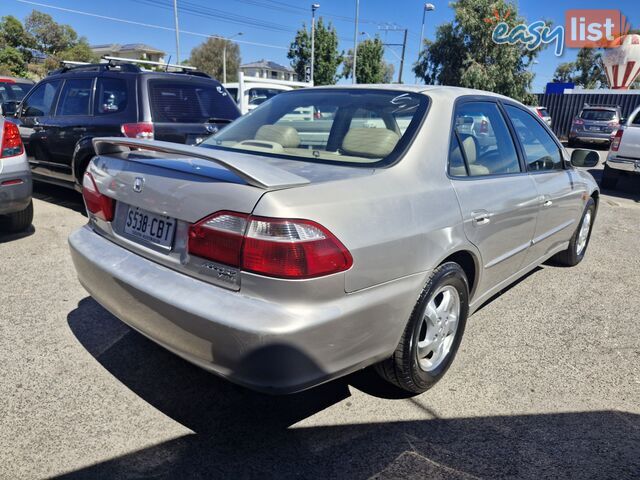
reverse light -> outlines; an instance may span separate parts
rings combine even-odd
[[[121,131],[124,136],[130,138],[134,138],[152,140],[154,139],[154,128],[153,123],[147,122],[139,122],[135,123],[128,123],[121,125]]]
[[[323,226],[309,220],[268,218],[230,212],[218,212],[190,227],[189,236],[189,253],[247,271],[271,277],[294,279],[312,278],[340,272],[349,269],[353,263],[351,255],[341,242]]]
[[[86,172],[83,178],[82,193],[87,210],[92,214],[101,219],[108,222],[112,222],[114,215],[114,200],[111,198],[101,194],[92,175],[88,172]]]
[[[24,152],[24,148],[17,125],[8,121],[4,121],[4,125],[2,135],[2,144],[0,148],[0,158],[5,158],[20,155]]]
[[[611,143],[610,150],[616,152],[619,150],[620,145],[624,130],[622,128],[618,129]]]

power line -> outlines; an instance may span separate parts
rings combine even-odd
[[[140,22],[119,18],[101,15],[89,12],[50,5],[29,0],[14,0],[17,2],[51,9],[71,13],[123,23],[157,29],[174,32],[174,28],[167,27],[159,25]],[[243,44],[262,47],[288,50],[289,47],[242,40],[234,40],[235,43]],[[180,30],[181,34],[185,34],[195,36],[207,38],[216,38],[225,39],[225,37],[221,36],[202,33],[185,30]]]

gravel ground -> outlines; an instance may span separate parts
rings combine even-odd
[[[77,282],[66,243],[69,232],[85,223],[78,194],[55,187],[37,186],[34,229],[26,235],[0,238],[0,479],[56,477],[97,479],[142,478],[376,478],[465,479],[488,478],[640,478],[640,352],[638,283],[640,279],[640,181],[623,182],[621,191],[605,192],[585,262],[573,269],[543,266],[490,302],[471,318],[457,358],[445,379],[429,392],[415,398],[398,398],[377,385],[366,371],[298,395],[283,397],[263,396],[235,386],[193,367],[133,332],[94,302]]]

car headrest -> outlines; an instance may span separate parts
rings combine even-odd
[[[383,158],[389,155],[394,150],[401,136],[395,132],[384,128],[352,128],[347,133],[343,141],[342,150],[346,153],[351,155],[372,158]]]
[[[477,150],[476,139],[472,136],[468,134],[462,141],[464,151],[469,165],[475,164],[477,160]]]
[[[259,128],[255,136],[255,140],[259,140],[271,142],[279,144],[286,148],[297,148],[300,144],[300,138],[296,129],[290,126],[274,125],[264,125]]]

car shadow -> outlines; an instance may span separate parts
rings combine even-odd
[[[73,189],[47,183],[35,181],[33,189],[33,197],[39,200],[54,204],[74,211],[86,216],[86,211],[82,197],[82,195]]]
[[[2,224],[0,220],[0,243],[6,243],[19,240],[30,236],[34,234],[36,230],[34,226],[30,225],[27,229],[21,232],[11,233],[2,233]]]
[[[355,424],[345,417],[353,406],[350,401],[349,379],[335,381],[296,395],[274,397],[252,392],[220,379],[191,365],[161,348],[121,323],[88,297],[68,316],[68,324],[78,340],[110,374],[149,404],[195,433],[167,441],[62,475],[64,479],[203,478],[342,478],[355,479],[378,478],[476,479],[481,478],[631,478],[640,471],[640,415],[613,411],[443,419],[426,409],[424,419],[408,421],[375,421],[371,423]],[[336,425],[299,427],[295,424],[337,403],[344,403]]]
[[[640,175],[621,175],[619,178],[615,189],[605,189],[601,187],[602,194],[612,197],[616,197],[631,200],[637,203],[640,203]],[[602,173],[603,169],[588,169],[589,173],[594,177],[600,186],[601,186]]]

